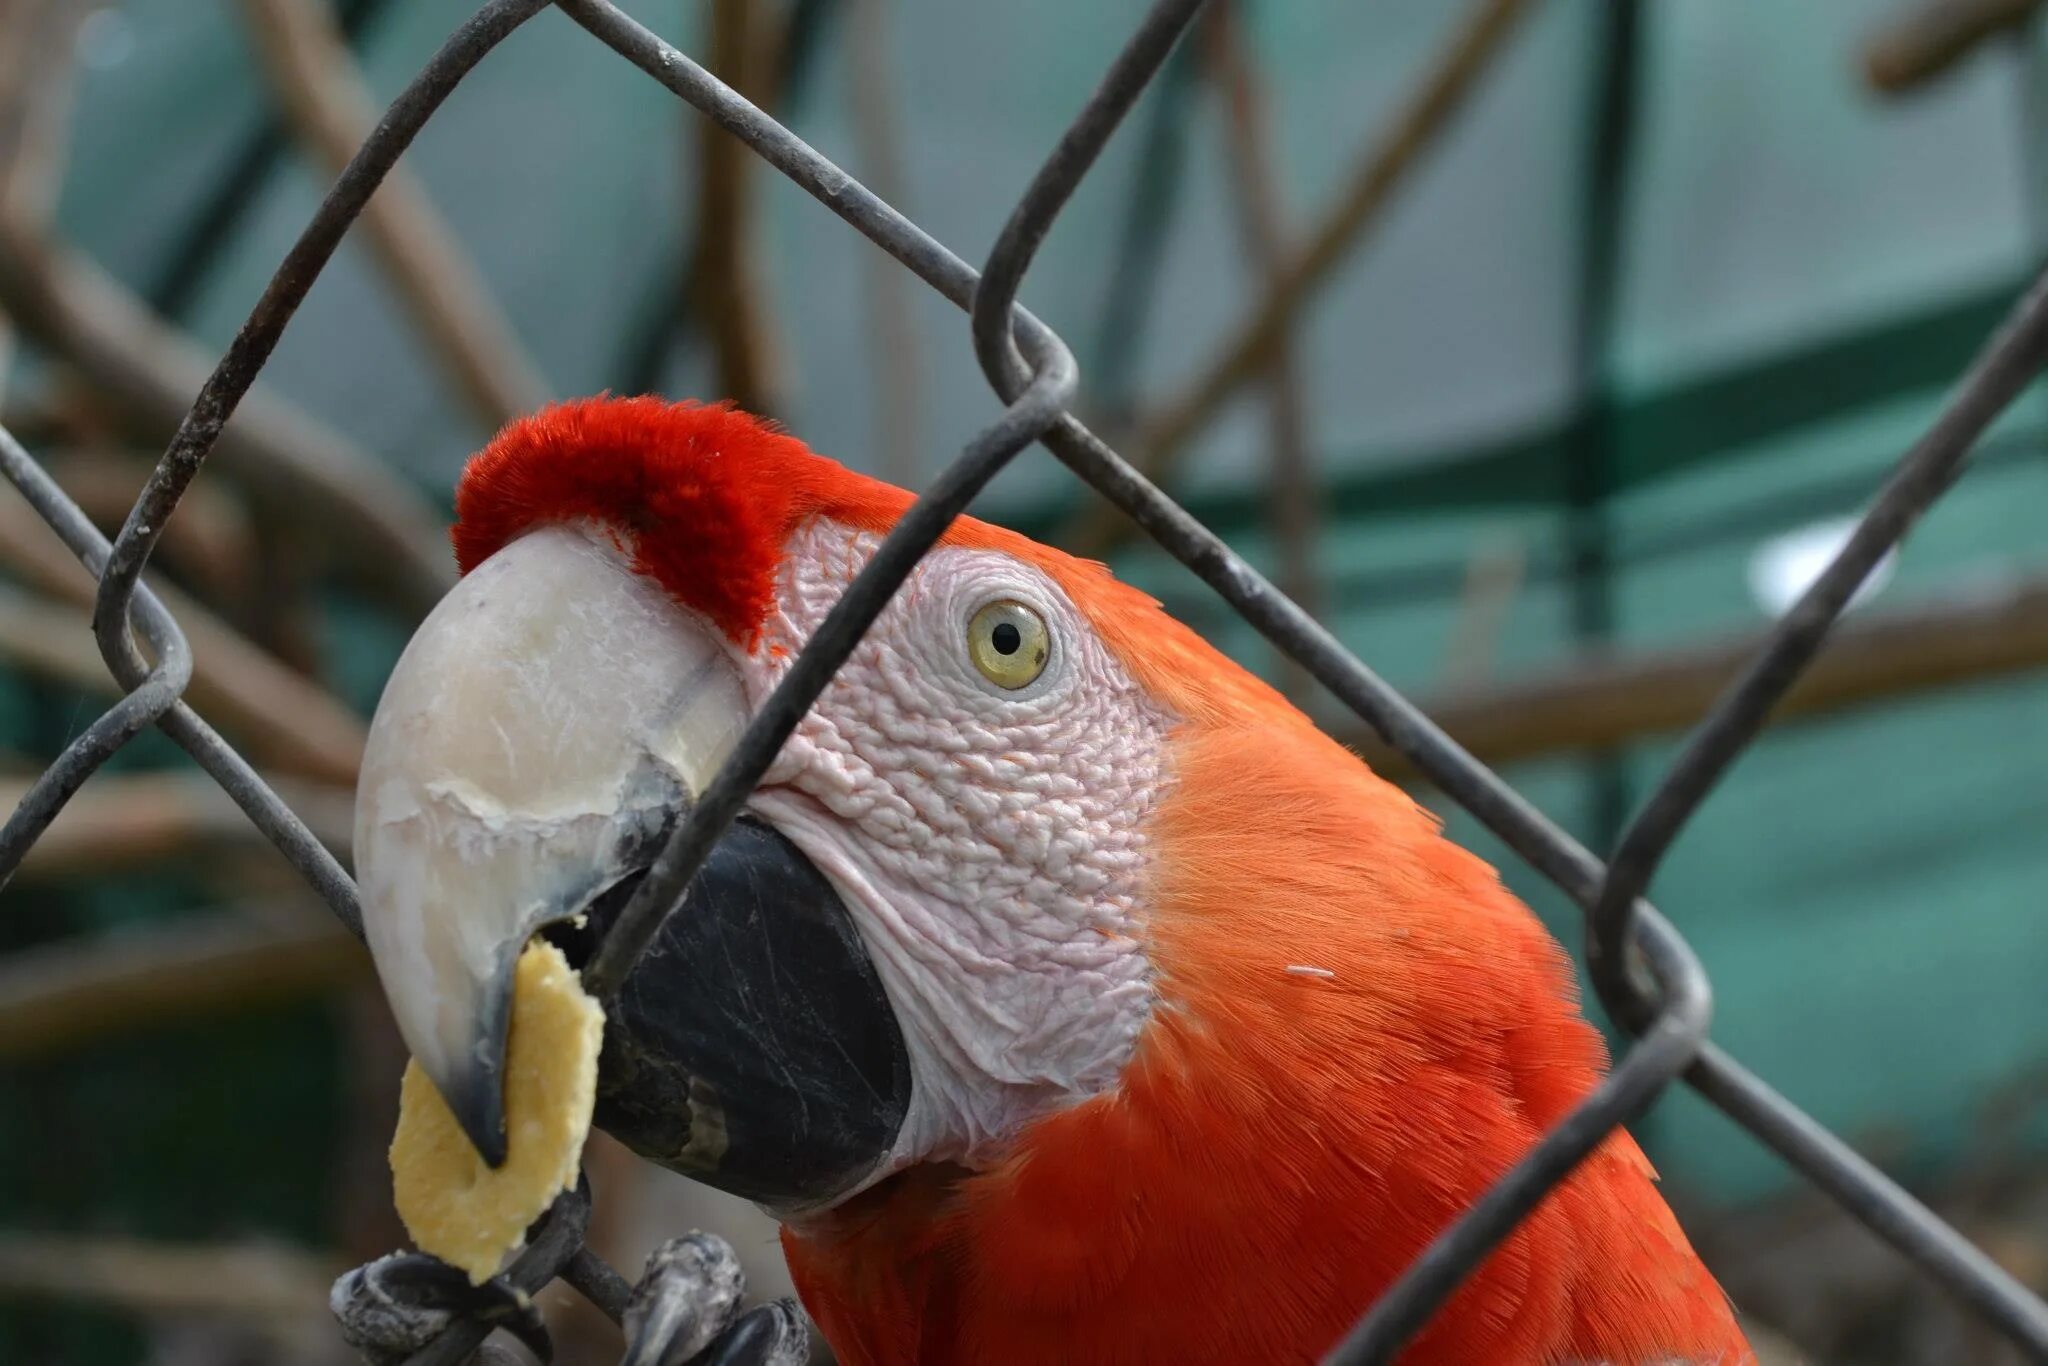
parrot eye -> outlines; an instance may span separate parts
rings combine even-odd
[[[1024,688],[1042,675],[1049,659],[1051,639],[1047,625],[1038,612],[1020,602],[1005,599],[989,603],[978,610],[967,625],[968,649],[976,669],[990,682],[1008,691]]]

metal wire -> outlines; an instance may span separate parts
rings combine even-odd
[[[1588,912],[1588,963],[1601,998],[1635,1041],[1600,1085],[1423,1253],[1332,1353],[1333,1363],[1387,1362],[1510,1231],[1618,1126],[1638,1115],[1679,1076],[2033,1357],[2048,1362],[2048,1306],[1842,1142],[1707,1041],[1712,985],[1684,939],[1642,896],[1677,835],[1809,663],[1863,578],[1953,480],[1983,431],[2048,359],[2048,277],[2022,299],[1831,563],[1701,725],[1624,833],[1608,868],[1458,745],[1069,412],[1080,374],[1067,345],[1015,301],[1038,244],[1187,27],[1202,0],[1157,0],[1021,198],[979,273],[793,134],[606,0],[556,0],[555,8],[732,134],[971,317],[971,338],[986,378],[1006,407],[920,497],[837,603],[654,864],[586,973],[591,991],[606,995],[626,974],[773,756],[920,558],[1001,467],[1036,441],[1112,502],[1431,779]],[[105,760],[151,723],[182,745],[288,857],[353,932],[362,933],[353,884],[324,848],[236,753],[179,699],[191,676],[190,652],[176,623],[140,579],[165,524],[321,270],[385,174],[460,79],[548,0],[491,0],[462,25],[394,103],[318,208],[193,405],[111,547],[14,439],[0,430],[0,469],[100,580],[93,625],[104,659],[126,693],[44,772],[0,831],[0,884],[66,802]],[[579,1243],[588,1196],[566,1197],[530,1263],[616,1314],[626,1283]],[[417,1359],[456,1359],[482,1337],[474,1325],[458,1325]]]

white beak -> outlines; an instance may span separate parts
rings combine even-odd
[[[491,1163],[503,1160],[502,1072],[513,964],[537,928],[576,915],[609,886],[645,864],[732,747],[748,715],[743,686],[720,635],[642,574],[602,530],[550,525],[518,538],[465,577],[431,612],[398,661],[372,722],[357,794],[354,849],[369,947],[404,1040]]]

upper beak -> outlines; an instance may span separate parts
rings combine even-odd
[[[471,571],[430,615],[400,658],[373,719],[357,797],[355,858],[369,948],[404,1039],[486,1162],[505,1159],[504,1068],[515,962],[541,927],[574,920],[550,933],[580,966],[688,807],[726,758],[749,717],[741,678],[719,635],[645,576],[601,533],[558,526],[529,532]],[[864,940],[835,887],[780,831],[743,816],[718,842],[607,1009],[595,1118],[615,1136],[653,1160],[753,1200],[795,1208],[828,1202],[878,1173],[910,1108],[908,1048]]]
[[[503,1071],[513,966],[534,930],[581,913],[598,895],[648,862],[669,829],[729,751],[748,715],[739,676],[715,637],[594,532],[554,525],[523,535],[466,576],[429,615],[399,660],[373,719],[358,787],[354,846],[368,944],[403,1038],[485,1159],[495,1166],[504,1160]]]

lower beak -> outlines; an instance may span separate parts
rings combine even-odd
[[[730,751],[748,716],[739,676],[716,634],[640,573],[603,534],[557,525],[528,533],[470,572],[423,623],[394,670],[372,724],[357,796],[355,850],[367,940],[403,1038],[485,1160],[496,1167],[507,1155],[502,1088],[514,966],[532,934],[546,928],[580,966],[688,806]],[[743,819],[718,844],[676,912],[608,1008],[597,1120],[628,1144],[675,1168],[766,1202],[809,1203],[851,1188],[890,1148],[908,1105],[908,1064],[900,1034],[860,937],[833,888],[785,838]]]

